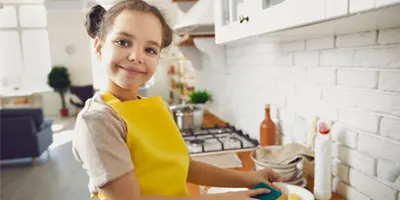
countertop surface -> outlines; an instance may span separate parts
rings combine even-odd
[[[241,153],[237,153],[238,157],[241,159],[243,167],[239,168],[236,168],[236,170],[245,171],[250,171],[254,169],[254,163],[251,159],[250,156],[250,152],[239,152]],[[203,124],[204,127],[212,127],[216,124],[220,126],[224,126],[225,124],[226,123],[217,117],[206,111],[205,111],[204,115]],[[188,183],[189,190],[190,190],[193,195],[199,195],[200,191],[199,186],[194,184]],[[308,190],[312,192],[313,184],[313,179],[309,177],[308,176],[307,181],[308,183],[306,187]],[[331,200],[343,200],[345,199],[335,193],[332,193],[332,197]]]

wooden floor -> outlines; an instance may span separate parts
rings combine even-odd
[[[75,160],[71,150],[72,146],[70,141],[71,131],[72,126],[68,126],[66,130],[61,130],[54,134],[54,142],[49,151],[44,153],[41,157],[37,159],[35,166],[32,166],[31,159],[25,159],[1,162],[1,169],[0,174],[1,180],[1,195],[0,199],[5,200],[89,200],[90,198],[87,184],[88,180],[87,176],[81,166]],[[60,125],[66,121],[64,120]]]

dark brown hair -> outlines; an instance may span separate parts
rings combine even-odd
[[[151,13],[155,15],[160,21],[162,25],[162,41],[161,48],[167,47],[172,43],[173,31],[167,23],[164,16],[159,9],[141,0],[124,0],[117,3],[113,6],[107,11],[103,7],[99,5],[92,7],[86,15],[85,26],[90,37],[93,38],[99,37],[102,40],[104,40],[111,29],[113,25],[115,18],[122,12],[126,10],[143,12],[147,13]]]

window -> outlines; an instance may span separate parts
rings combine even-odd
[[[28,6],[20,6],[19,15],[19,20],[21,27],[25,28],[30,27],[46,27],[47,23],[46,16],[46,11],[44,6],[40,5],[30,5]]]
[[[20,82],[23,71],[23,65],[20,45],[19,38],[19,33],[16,31],[0,31],[0,76],[2,84],[2,91],[12,88],[16,87],[20,87]]]
[[[18,3],[43,3],[43,0],[8,0],[8,3],[15,3],[3,7],[0,11],[0,93],[9,91],[13,91],[14,87],[25,91],[34,92],[44,91],[50,89],[47,85],[47,75],[51,69],[51,64],[49,43],[47,30],[46,9],[42,4],[34,5],[15,4]]]
[[[22,32],[22,42],[24,62],[23,83],[22,82],[23,87],[32,90],[30,86],[41,87],[45,86],[46,84],[47,75],[51,69],[50,51],[49,46],[48,35],[47,30],[28,30]],[[40,51],[37,50],[40,49]]]

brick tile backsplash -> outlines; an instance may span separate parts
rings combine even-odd
[[[364,194],[353,188],[339,179],[338,178],[334,178],[333,180],[333,184],[334,190],[335,191],[342,196],[345,197],[346,200],[371,200],[371,198],[370,198]]]
[[[378,137],[371,136],[366,134],[359,134],[358,139],[358,149],[376,158],[390,160],[388,161],[396,162],[400,162],[400,145],[387,139],[383,139]]]
[[[356,89],[349,88],[343,87],[330,86],[326,86],[323,88],[323,92],[322,99],[325,101],[333,104],[347,106],[351,107],[355,107],[357,104],[358,93]]]
[[[245,39],[227,44],[226,51],[228,74],[220,74],[211,69],[208,57],[203,58],[204,70],[196,72],[196,88],[209,90],[214,100],[208,105],[208,110],[244,131],[254,138],[259,139],[259,124],[263,118],[263,108],[266,103],[271,103],[275,110],[273,114],[279,124],[286,143],[290,141],[294,128],[294,120],[300,117],[305,119],[309,125],[313,116],[336,121],[332,131],[333,149],[333,157],[339,162],[334,162],[332,170],[336,183],[333,187],[338,193],[351,200],[399,200],[400,179],[391,184],[386,181],[387,172],[391,167],[400,162],[400,27],[392,29],[372,30],[360,33],[323,37],[283,43],[274,43],[259,39]],[[361,10],[372,5],[375,0],[349,0],[350,11]],[[381,4],[389,0],[381,0]]]
[[[337,84],[343,86],[353,87],[367,89],[372,89],[376,88],[378,84],[378,80],[379,76],[378,75],[378,71],[370,70],[349,69],[340,69],[338,70],[337,79]]]
[[[398,94],[394,94],[382,92],[370,91],[359,91],[358,106],[360,108],[367,110],[374,111],[400,117],[400,95]]]
[[[388,117],[384,117],[381,122],[380,129],[380,134],[388,138],[400,141],[400,119],[397,119]]]
[[[397,198],[397,193],[398,191],[375,179],[360,172],[353,169],[350,169],[350,176],[349,174],[350,185],[352,186],[359,191],[374,199],[385,200],[396,200]]]
[[[337,124],[335,124],[332,129],[332,139],[338,143],[344,146],[351,147],[349,148],[356,149],[357,147],[358,133],[354,131],[348,129],[344,127]]]
[[[358,67],[369,68],[400,68],[400,62],[399,64],[400,56],[400,47],[392,47],[388,48],[382,48],[364,49],[360,49],[355,52],[354,61],[354,66]]]
[[[381,44],[393,44],[400,43],[400,28],[396,28],[394,29],[390,29],[380,30],[378,39],[378,43]]]
[[[378,88],[382,90],[397,92],[400,92],[400,79],[397,77],[400,77],[400,70],[396,70],[398,71],[381,71],[379,75],[379,84]]]
[[[335,46],[335,39],[332,35],[331,37],[314,38],[312,39],[306,40],[306,49],[309,50],[316,50],[329,49],[333,49]]]
[[[367,31],[369,32],[364,32],[352,34],[348,34],[339,36],[337,36],[336,43],[336,47],[348,47],[363,46],[376,44],[377,36],[377,31]]]
[[[332,152],[333,156],[337,158],[342,162],[349,165],[353,168],[358,170],[359,171],[371,176],[374,176],[376,171],[376,160],[373,158],[369,156],[352,149],[343,146],[338,144],[335,144],[333,150],[336,150]]]
[[[378,133],[379,126],[380,120],[379,116],[374,114],[370,112],[357,109],[349,108],[340,108],[339,111],[339,120],[338,120],[340,123],[350,127],[353,128],[365,131],[372,133]]]
[[[320,63],[321,66],[325,66],[344,67],[351,67],[353,64],[354,55],[355,51],[354,49],[336,49],[332,50],[324,50],[321,52]]]

